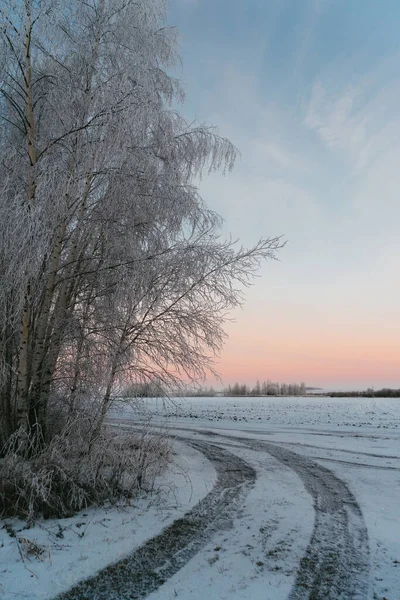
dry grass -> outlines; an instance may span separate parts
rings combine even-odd
[[[99,437],[90,443],[90,424],[82,419],[66,424],[44,448],[22,454],[18,450],[18,435],[14,436],[9,442],[0,461],[0,518],[16,516],[32,521],[39,515],[45,518],[56,517],[67,517],[92,504],[118,501],[122,498],[130,498],[143,489],[147,490],[153,487],[155,477],[163,471],[170,459],[171,453],[168,441],[165,437],[152,433],[148,426],[134,432],[104,428]]]

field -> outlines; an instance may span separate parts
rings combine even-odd
[[[112,426],[130,427],[150,418],[155,427],[167,426],[175,444],[176,460],[169,473],[159,484],[158,500],[148,509],[144,499],[128,510],[89,513],[71,520],[65,531],[64,549],[51,548],[51,560],[29,561],[28,566],[34,576],[22,564],[12,540],[1,530],[4,547],[0,549],[0,566],[4,598],[51,598],[63,592],[62,598],[148,598],[152,600],[182,599],[277,600],[351,600],[400,600],[400,527],[399,504],[400,474],[400,401],[395,399],[263,398],[191,398],[165,403],[151,399],[140,401],[133,410],[123,405],[115,406]],[[44,543],[43,531],[37,528],[24,532],[24,537]],[[85,536],[78,539],[76,526],[79,520],[88,523]],[[59,524],[53,522],[45,526],[55,531]],[[18,572],[18,585],[13,583]],[[75,583],[74,591],[66,592]]]

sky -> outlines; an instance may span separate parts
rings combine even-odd
[[[257,380],[300,381],[327,389],[400,387],[400,40],[399,36],[400,8],[399,0],[186,0],[169,0],[169,23],[179,26],[182,63],[179,73],[187,95],[182,111],[186,117],[213,124],[240,149],[241,156],[231,174],[204,176],[199,190],[209,206],[225,217],[223,232],[250,246],[261,237],[283,235],[287,242],[276,261],[263,264],[253,285],[246,293],[246,302],[225,328],[229,337],[217,365],[225,385],[238,380],[252,384]]]

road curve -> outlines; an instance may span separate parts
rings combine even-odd
[[[195,556],[216,532],[230,527],[237,508],[256,479],[255,469],[238,456],[228,451],[224,444],[240,448],[246,447],[258,453],[266,452],[295,472],[301,479],[314,504],[315,516],[313,532],[305,553],[300,562],[295,581],[287,600],[365,600],[369,597],[369,555],[368,534],[360,507],[346,483],[325,467],[312,460],[276,443],[229,435],[222,435],[213,431],[187,430],[187,434],[195,432],[198,436],[195,441],[179,434],[177,438],[203,453],[214,465],[217,472],[217,481],[210,493],[185,515],[146,543],[125,559],[101,571],[95,576],[81,583],[66,593],[58,596],[58,600],[119,600],[144,598],[159,587]]]
[[[298,474],[306,489],[313,498],[315,513],[314,529],[305,554],[301,559],[296,579],[288,600],[366,600],[369,596],[369,553],[368,534],[361,510],[354,496],[346,484],[329,470],[309,458],[300,455],[277,444],[232,436],[220,436],[214,432],[206,432],[214,438],[227,438],[257,451],[265,451]]]
[[[212,490],[197,504],[180,519],[175,521],[158,535],[151,539],[126,558],[102,570],[96,575],[78,584],[67,592],[57,596],[57,600],[139,600],[157,589],[187,563],[210,539],[213,534],[231,526],[236,510],[256,479],[256,472],[248,463],[227,450],[206,441],[182,440],[204,454],[213,464],[217,473],[217,480]]]

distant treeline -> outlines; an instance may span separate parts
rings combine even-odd
[[[200,387],[193,389],[180,390],[175,392],[173,396],[194,397],[214,397],[219,393],[212,387]]]
[[[233,396],[303,396],[308,394],[312,394],[321,389],[306,387],[305,383],[278,383],[268,380],[261,383],[258,380],[254,387],[244,384],[236,383],[225,388],[221,391],[217,391],[212,387],[200,387],[189,390],[177,390],[171,394],[174,396],[196,397]],[[149,397],[157,397],[164,396],[164,392],[162,384],[158,382],[147,382],[143,383],[132,383],[126,386],[120,397],[130,398]],[[372,397],[383,398],[393,397],[400,398],[400,389],[383,388],[379,390],[368,388],[367,390],[359,391],[318,392],[318,396],[323,396],[343,398],[360,397]]]
[[[354,391],[334,392],[330,392],[326,395],[330,397],[375,397],[379,398],[396,397],[400,397],[400,389],[382,388],[384,389],[376,390],[370,388],[364,391]]]
[[[212,387],[199,387],[194,389],[176,392],[174,395],[178,396],[193,397],[204,397],[225,396],[227,397],[236,396],[297,396],[306,395],[308,389],[315,389],[313,388],[307,388],[304,382],[300,383],[278,383],[268,380],[263,382],[257,381],[255,386],[244,384],[236,383],[225,388],[221,391],[217,391]]]
[[[165,395],[163,389],[162,382],[153,381],[155,382],[150,382],[130,383],[125,387],[120,396],[122,398],[145,398],[162,397]]]
[[[226,396],[299,396],[306,395],[307,389],[304,382],[298,383],[279,383],[268,380],[261,383],[257,381],[254,387],[249,386],[245,384],[236,383],[232,386],[230,385],[223,390],[223,395]]]

